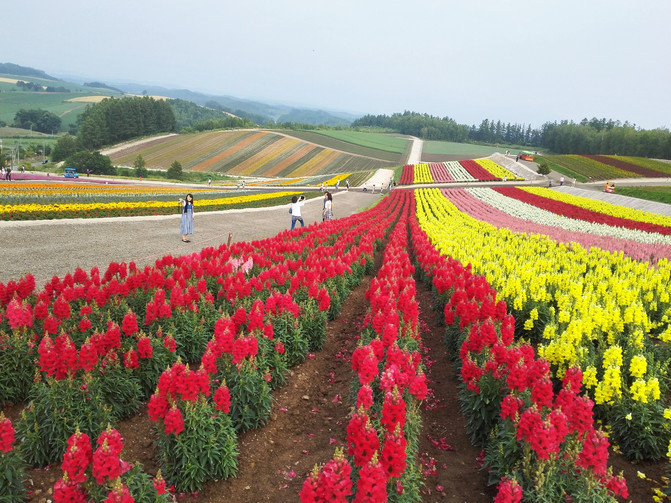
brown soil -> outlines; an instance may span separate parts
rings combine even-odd
[[[351,379],[350,355],[356,345],[367,306],[364,295],[372,277],[367,277],[345,302],[338,319],[328,323],[326,347],[292,369],[285,385],[274,393],[273,413],[266,427],[243,434],[239,437],[239,471],[236,477],[228,480],[208,483],[198,495],[182,495],[181,500],[209,503],[228,502],[279,502],[296,501],[306,475],[315,465],[324,463],[331,458],[336,447],[344,446],[346,426],[351,409],[348,399]],[[428,367],[427,375],[431,392],[423,404],[420,458],[425,476],[423,501],[484,503],[492,500],[496,489],[486,486],[487,476],[478,463],[481,451],[471,445],[465,431],[465,421],[459,410],[457,395],[458,382],[442,343],[443,329],[439,323],[439,316],[432,310],[431,292],[418,282],[417,295],[420,308],[420,332],[426,351],[423,357]],[[125,440],[123,458],[128,461],[140,461],[149,474],[154,475],[158,468],[153,457],[154,439],[153,426],[145,411],[119,424],[118,429]],[[660,480],[666,462],[636,467],[615,455],[612,459],[616,472],[624,468],[630,488],[630,500],[634,502],[651,501],[651,487],[658,486],[652,479]],[[43,470],[29,470],[27,484],[31,502],[44,503],[51,498],[53,485],[62,474],[58,466]],[[16,406],[4,410],[14,422],[22,409]],[[637,469],[647,474],[648,480],[636,478]]]

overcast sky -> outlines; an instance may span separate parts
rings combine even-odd
[[[408,110],[455,119],[458,123],[477,124],[484,118],[538,126],[547,121],[601,117],[631,122],[643,128],[671,127],[671,0],[415,0],[403,3],[392,0],[287,0],[281,1],[181,0],[121,0],[92,2],[82,0],[2,1],[0,41],[0,61],[36,68],[56,76],[71,75],[93,80],[150,84],[243,98],[357,113],[388,114]]]

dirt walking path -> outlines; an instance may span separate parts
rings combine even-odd
[[[196,252],[206,247],[217,247],[227,242],[230,231],[233,241],[250,241],[270,237],[290,228],[291,218],[288,212],[289,200],[287,204],[273,207],[200,213],[196,212],[194,230],[190,243],[182,243],[179,231],[180,215],[83,219],[69,219],[46,221],[18,221],[0,222],[0,231],[3,242],[1,253],[0,282],[16,280],[28,273],[32,273],[38,285],[43,285],[55,275],[61,277],[72,272],[78,267],[86,271],[98,266],[103,273],[111,262],[135,262],[138,266],[153,265],[156,260],[168,254],[177,255]],[[334,218],[346,217],[375,203],[382,196],[375,194],[341,190],[334,194]],[[306,225],[321,222],[322,198],[307,200],[302,214]]]

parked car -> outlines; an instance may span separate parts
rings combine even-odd
[[[75,169],[73,168],[65,168],[64,177],[69,178],[79,178],[79,176]]]

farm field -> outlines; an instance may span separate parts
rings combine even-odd
[[[294,501],[315,491],[365,491],[373,486],[381,501],[490,500],[497,491],[556,501],[562,496],[615,502],[614,492],[634,501],[649,501],[660,482],[671,434],[666,417],[668,382],[661,372],[669,358],[671,304],[665,287],[669,279],[668,218],[651,219],[632,210],[598,205],[546,189],[499,188],[396,190],[369,211],[258,241],[208,247],[191,255],[167,256],[144,268],[125,263],[53,279],[43,291],[28,278],[0,287],[4,315],[0,329],[7,336],[0,357],[18,366],[13,382],[0,381],[0,391],[21,394],[33,385],[41,397],[28,419],[37,425],[48,403],[62,395],[86,408],[86,399],[66,391],[70,371],[78,389],[84,378],[89,392],[110,403],[110,421],[128,441],[121,459],[140,459],[152,478],[160,466],[164,478],[206,501],[221,501],[222,494],[237,501],[254,501],[250,485],[268,501]],[[227,464],[212,469],[238,472],[226,481],[204,483],[200,475],[186,475],[142,447],[153,444],[164,452],[179,438],[204,448],[191,433],[196,425],[234,429],[238,455],[232,455],[231,444],[221,444]],[[25,337],[32,332],[46,335],[33,348],[42,374],[37,384]],[[106,378],[138,409],[125,411],[115,396],[104,396]],[[200,383],[190,396],[169,383],[181,374]],[[88,355],[82,368],[72,358],[52,359],[58,347]],[[8,410],[18,438],[31,431],[18,416],[19,405]],[[56,484],[62,473],[30,471],[43,484]],[[59,447],[43,445],[29,454],[42,462]],[[87,339],[104,348],[105,360],[92,361]],[[255,386],[255,402],[242,392],[240,372]],[[486,472],[471,469],[477,456],[489,468],[492,488],[486,489]],[[142,483],[138,471],[121,475],[130,488]],[[88,476],[77,485],[99,492],[101,484]],[[104,374],[97,369],[113,353],[118,361]],[[457,395],[467,418],[451,416]],[[202,362],[187,369],[174,362],[178,354],[184,362]],[[277,399],[274,406],[266,402],[270,388]],[[254,414],[240,412],[242,402],[253,408]],[[542,485],[537,483],[538,469],[547,474]],[[67,425],[57,426],[65,444]],[[647,460],[634,466],[623,458]],[[624,468],[628,486],[616,474]],[[175,405],[161,406],[161,395]],[[315,462],[322,468],[308,475]]]
[[[456,158],[467,159],[482,157],[487,157],[496,152],[503,153],[506,151],[506,147],[497,147],[482,145],[441,141],[424,141],[422,153],[422,161],[429,162],[437,162],[445,160],[452,160]],[[446,159],[445,156],[450,157]]]
[[[467,160],[412,164],[403,166],[399,182],[402,185],[485,181],[505,181],[524,180],[507,169],[499,165],[490,159]]]
[[[353,155],[303,141],[297,138],[262,130],[245,130],[243,131],[218,131],[203,133],[171,136],[116,151],[110,155],[114,164],[131,166],[139,154],[143,156],[148,168],[166,169],[177,159],[185,170],[225,173],[230,175],[275,178],[300,178],[310,176],[371,171],[390,166],[392,162]]]
[[[4,92],[0,93],[0,120],[12,125],[16,112],[23,108],[37,108],[49,111],[61,117],[62,121],[61,129],[66,131],[70,124],[74,123],[79,112],[86,106],[86,102],[72,101],[79,99],[95,96],[120,96],[120,94],[109,89],[90,88],[61,81],[56,81],[33,77],[3,75],[3,77],[12,82],[0,81],[0,89]],[[71,92],[46,92],[42,93],[21,91],[17,89],[14,80],[30,81],[45,86],[62,87],[67,88]]]
[[[545,159],[555,166],[560,166],[557,170],[569,176],[573,176],[583,181],[590,181],[635,178],[671,178],[671,166],[666,163],[643,158],[631,157],[608,156],[566,155],[546,155],[538,159],[538,163]]]
[[[397,164],[402,164],[404,151],[398,152],[400,144],[399,139],[405,142],[407,147],[409,147],[409,141],[396,137],[389,137],[379,138],[373,147],[368,144],[372,142],[367,135],[372,133],[356,132],[341,132],[329,130],[304,131],[286,130],[280,130],[279,132],[313,143],[336,150],[387,161]],[[345,136],[347,140],[339,138],[340,135]]]
[[[395,135],[366,132],[362,132],[350,130],[322,130],[316,132],[322,135],[328,136],[352,144],[375,149],[403,154],[406,150],[409,140],[405,138]]]

